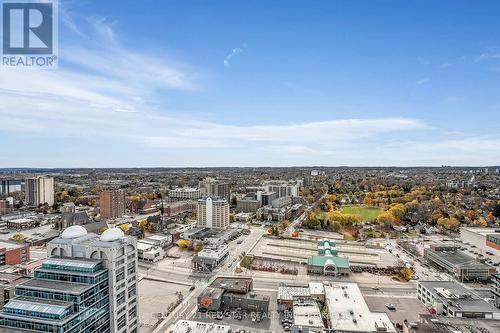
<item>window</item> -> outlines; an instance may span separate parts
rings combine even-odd
[[[120,330],[125,327],[126,323],[126,316],[125,314],[121,316],[118,320],[118,325],[117,323],[118,329],[119,330]]]

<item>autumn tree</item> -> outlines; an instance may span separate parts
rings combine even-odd
[[[381,224],[387,226],[389,226],[395,224],[397,220],[396,219],[393,214],[389,211],[384,211],[376,218],[374,222],[377,224]]]
[[[488,225],[488,224],[485,218],[482,217],[478,219],[473,222],[472,225],[480,227],[487,227]]]
[[[450,218],[449,218],[442,217],[438,219],[437,224],[443,227],[448,230],[456,230],[460,225],[459,221],[455,218],[454,217]]]
[[[412,279],[413,275],[414,274],[412,269],[407,267],[405,267],[401,269],[400,274],[401,278],[405,280],[406,281],[408,281]]]
[[[177,243],[177,244],[179,247],[180,248],[189,248],[187,247],[191,246],[191,242],[190,240],[180,239]]]
[[[24,241],[25,240],[25,236],[24,235],[20,233],[17,233],[15,234],[8,239],[15,242],[19,242],[20,243]]]

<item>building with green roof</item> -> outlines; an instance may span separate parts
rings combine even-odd
[[[340,276],[346,276],[350,274],[349,261],[347,257],[341,257],[337,255],[337,250],[335,247],[335,241],[331,240],[323,239],[318,241],[318,255],[315,255],[308,258],[307,264],[307,268],[309,273],[325,275]]]

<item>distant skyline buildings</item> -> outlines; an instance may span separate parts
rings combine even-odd
[[[229,183],[210,177],[208,177],[200,181],[198,186],[204,196],[217,196],[226,199],[229,203],[231,199],[230,192],[230,187]]]
[[[38,176],[35,177],[27,178],[25,180],[25,195],[26,205],[31,206],[37,206],[46,203],[51,207],[54,203],[54,177]]]
[[[0,180],[0,195],[7,195],[14,192],[20,192],[22,189],[22,184],[21,180],[20,180],[1,179],[3,180]]]
[[[196,188],[185,187],[181,187],[181,188],[172,189],[168,191],[168,197],[173,200],[195,200],[201,198],[203,194],[202,193],[200,189]]]
[[[99,204],[100,214],[101,217],[107,219],[112,219],[122,217],[125,213],[125,194],[124,190],[120,189],[112,189],[108,190],[103,190],[100,194],[100,200]]]

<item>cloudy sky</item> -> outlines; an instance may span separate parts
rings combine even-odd
[[[493,1],[233,1],[97,1],[60,1],[59,12],[59,67],[55,70],[25,70],[1,68],[0,73],[0,167],[127,167],[150,166],[327,166],[500,165],[500,3]]]

